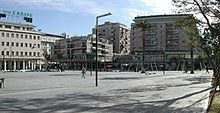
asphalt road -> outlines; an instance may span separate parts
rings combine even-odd
[[[150,75],[146,75],[133,72],[99,72],[99,78],[98,87],[95,87],[95,76],[90,76],[90,72],[87,72],[86,79],[81,79],[81,75],[79,71],[53,72],[21,72],[1,73],[0,76],[5,78],[5,88],[0,89],[0,113],[205,113],[210,86],[210,82],[211,74],[206,74],[204,70],[202,71],[196,71],[195,74],[188,74],[178,71],[168,72],[164,75],[160,72],[156,72],[156,74]]]

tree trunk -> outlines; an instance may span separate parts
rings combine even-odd
[[[213,81],[212,80],[213,87],[214,88],[210,90],[212,91],[210,95],[210,100],[208,106],[207,111],[209,111],[213,101],[216,91],[217,87],[219,86],[220,76],[220,68],[219,65],[213,75],[215,77]]]
[[[191,58],[191,70],[190,74],[194,74],[194,67],[193,54],[193,47],[190,48],[191,53],[190,51],[191,56],[190,54]]]
[[[145,32],[146,30],[141,31],[143,32],[142,35],[143,35],[142,38],[142,62],[141,73],[145,73],[144,63],[145,59]]]

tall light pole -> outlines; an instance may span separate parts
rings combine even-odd
[[[90,55],[90,76],[92,76],[92,68],[93,70],[92,66],[93,62],[92,64],[92,55],[93,57],[92,53],[93,55],[92,50],[93,40],[93,36],[91,36],[91,42]]]
[[[99,18],[107,16],[112,15],[110,12],[109,13],[97,16],[96,19],[96,75],[95,84],[97,88],[98,85],[98,20]]]
[[[165,61],[166,56],[165,51],[165,46],[163,49],[163,75],[165,75],[165,70],[166,66]]]
[[[163,75],[165,75],[165,67],[166,67],[165,63],[166,55],[165,51],[165,47],[157,46],[163,49]]]

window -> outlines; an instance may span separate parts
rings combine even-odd
[[[19,34],[16,34],[16,38],[19,38]]]
[[[23,52],[20,52],[20,56],[23,56]]]
[[[7,25],[5,25],[5,28],[10,29],[11,29],[11,26]]]
[[[40,36],[38,36],[38,40],[40,40]]]
[[[34,51],[33,56],[36,56],[36,52],[35,53]]]
[[[11,42],[11,46],[13,47],[14,46],[14,42]]]
[[[6,51],[6,55],[9,55],[9,51]]]
[[[28,55],[26,51],[25,54],[26,57]]]
[[[16,50],[16,56],[20,55],[19,54],[18,50],[17,52]]]
[[[29,45],[30,49],[32,46],[31,42]]]
[[[19,45],[19,43],[16,43],[16,47],[20,46]]]
[[[14,51],[12,51],[11,55],[15,56],[14,55]]]
[[[32,52],[29,52],[29,56],[32,56]]]
[[[4,42],[3,41],[1,45],[4,46]]]
[[[28,45],[29,44],[25,43],[25,47],[28,47]]]
[[[7,41],[6,46],[9,46],[9,42],[8,43]]]
[[[33,36],[34,40],[36,40],[36,36]]]
[[[20,47],[23,47],[23,43],[20,43]]]
[[[2,37],[5,37],[5,33],[2,33]]]
[[[12,32],[11,37],[14,38],[14,34]]]
[[[29,39],[32,39],[32,35],[29,35]]]
[[[20,30],[20,27],[16,26],[13,28],[16,30]]]
[[[9,37],[9,33],[6,33],[6,37]]]
[[[23,34],[22,33],[20,37],[23,38]]]
[[[40,56],[40,52],[37,52],[37,56]]]
[[[4,51],[2,51],[2,55],[4,55]]]
[[[25,39],[27,39],[28,35],[25,35]]]
[[[40,48],[40,44],[36,44],[38,45],[38,48]]]

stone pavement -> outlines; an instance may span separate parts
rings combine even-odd
[[[178,71],[169,71],[164,75],[159,71],[152,75],[146,75],[133,72],[99,72],[99,86],[95,88],[95,72],[91,77],[89,72],[87,70],[86,79],[81,79],[80,71],[52,72],[33,72],[1,73],[0,76],[5,78],[5,88],[0,90],[0,113],[201,113],[205,112],[208,100],[208,96],[210,87],[210,82],[211,74],[206,74],[204,70],[202,71],[196,71],[195,74],[188,74]]]

